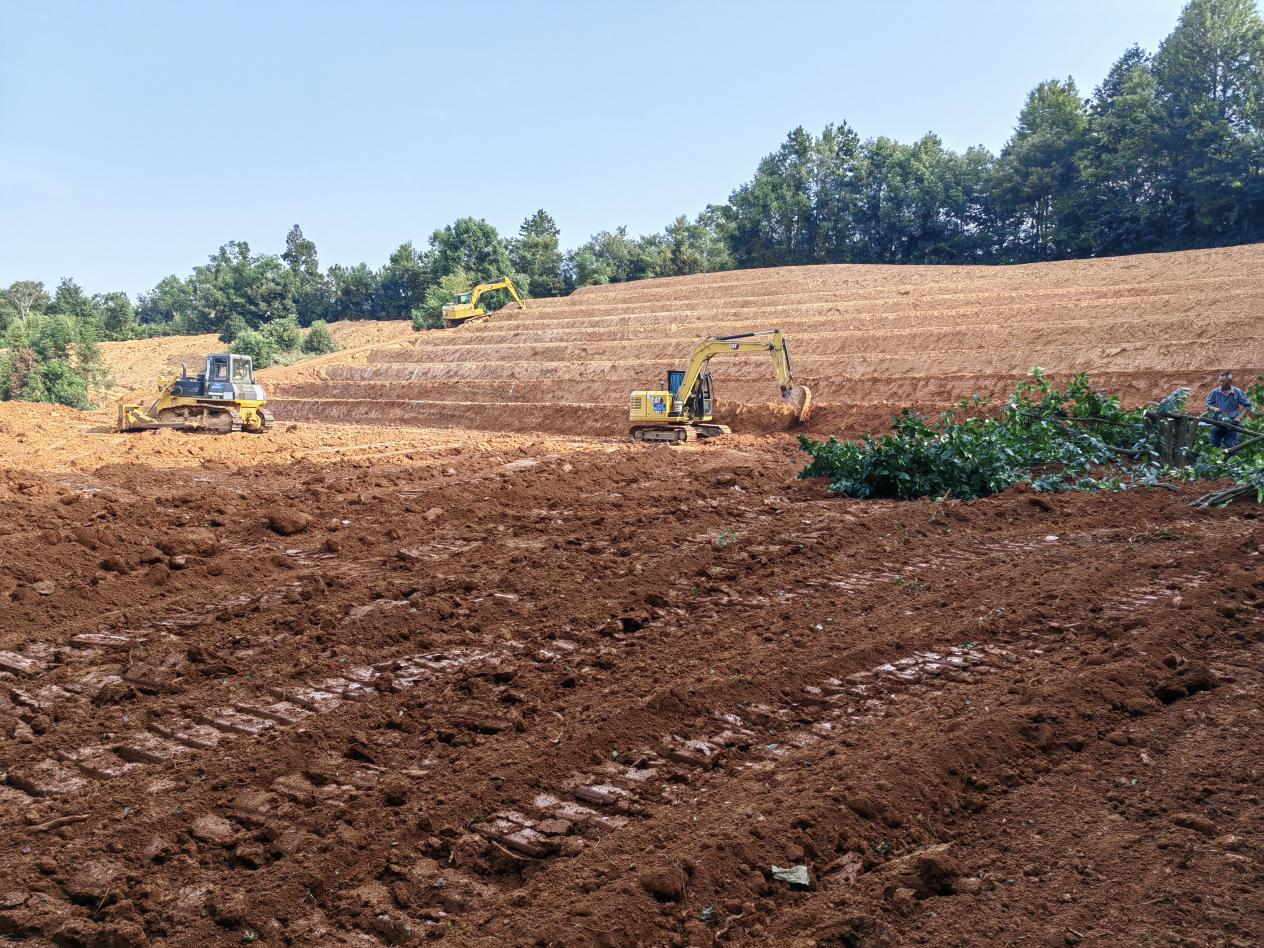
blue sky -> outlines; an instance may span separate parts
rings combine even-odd
[[[317,244],[322,263],[381,263],[405,239],[423,245],[431,231],[463,215],[478,216],[511,233],[538,206],[557,218],[566,247],[620,224],[645,233],[725,198],[792,129],[847,120],[864,138],[884,134],[907,141],[933,129],[953,148],[1003,145],[1027,91],[1042,79],[1072,75],[1086,96],[1131,42],[1153,49],[1175,24],[1183,0],[853,0],[557,2],[114,2],[0,1],[0,282],[73,276],[91,292],[147,290],[169,273],[186,274],[228,239],[244,239],[256,250],[280,252],[287,229],[296,221]]]

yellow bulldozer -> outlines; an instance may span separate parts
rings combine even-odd
[[[509,278],[505,277],[498,281],[479,284],[470,291],[455,296],[452,302],[443,306],[442,315],[445,327],[451,328],[487,316],[486,310],[479,305],[480,296],[496,290],[506,289],[518,305],[519,309],[525,309],[526,305]]]
[[[163,377],[158,380],[158,396],[148,405],[119,403],[116,422],[117,430],[124,432],[171,428],[180,430],[228,433],[235,431],[264,432],[273,424],[273,415],[265,408],[266,397],[263,387],[255,382],[251,357],[239,354],[221,353],[207,356],[204,372],[191,377],[182,363],[179,377]]]
[[[732,433],[730,427],[713,422],[713,386],[708,364],[713,357],[726,354],[769,353],[772,357],[774,373],[784,399],[796,409],[796,422],[806,421],[811,410],[811,391],[806,387],[794,383],[787,344],[781,331],[777,329],[722,337],[710,337],[699,342],[692,351],[686,369],[668,371],[665,390],[632,391],[630,398],[630,433],[633,440],[677,442]]]

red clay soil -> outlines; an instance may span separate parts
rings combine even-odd
[[[677,448],[605,440],[353,427],[280,426],[271,436],[111,435],[71,412],[7,406],[0,419],[6,466],[0,485],[0,936],[63,945],[215,944],[704,945],[1102,944],[1255,945],[1264,940],[1261,789],[1264,584],[1259,505],[1196,512],[1188,491],[1044,496],[1015,491],[974,504],[857,502],[827,497],[819,483],[795,480],[803,461],[789,437],[735,437]],[[806,869],[806,887],[777,880],[771,867]]]
[[[1264,371],[1264,244],[1233,248],[1008,267],[892,266],[813,266],[732,272],[586,288],[567,298],[529,301],[528,310],[505,309],[483,323],[425,333],[272,372],[268,379],[277,417],[307,420],[389,422],[511,431],[614,435],[626,429],[626,398],[633,389],[661,386],[669,368],[680,368],[699,338],[778,327],[787,333],[798,379],[808,384],[830,421],[813,420],[811,432],[863,427],[912,402],[931,408],[980,392],[1006,393],[1034,365],[1060,378],[1082,370],[1132,404],[1160,398],[1180,384],[1203,388],[1225,367],[1248,377]],[[720,418],[748,431],[779,431],[786,421],[766,359],[715,359]]]

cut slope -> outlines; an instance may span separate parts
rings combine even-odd
[[[271,376],[273,406],[280,418],[383,421],[489,429],[616,432],[624,428],[627,392],[660,384],[668,368],[681,367],[692,345],[702,337],[778,327],[788,335],[798,378],[810,386],[830,425],[843,416],[882,417],[899,404],[939,405],[978,391],[1003,391],[1035,364],[1058,376],[1084,371],[1133,402],[1159,397],[1180,383],[1202,388],[1224,366],[1248,375],[1264,370],[1264,244],[1237,248],[1007,267],[833,265],[741,271],[587,288],[568,298],[531,301],[528,311],[505,311],[488,321],[454,330],[436,330],[389,344],[278,371]],[[777,395],[764,359],[717,359],[713,364],[722,415],[749,428],[783,424],[789,413],[763,410]]]

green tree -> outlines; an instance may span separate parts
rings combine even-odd
[[[1084,242],[1093,254],[1112,254],[1161,249],[1170,238],[1172,207],[1169,163],[1161,148],[1163,118],[1148,55],[1134,45],[1115,63],[1089,103],[1089,139],[1075,158],[1081,183],[1076,199],[1080,205],[1077,214],[1084,231]]]
[[[551,216],[541,208],[524,220],[519,229],[518,238],[509,243],[510,262],[514,270],[528,277],[532,294],[538,297],[551,297],[561,295],[566,287],[563,272],[564,256],[560,248],[560,230]]]
[[[80,409],[91,409],[90,388],[102,388],[108,385],[108,379],[90,321],[82,321],[60,314],[30,313],[26,319],[13,322],[5,332],[4,353],[0,358],[0,398],[63,404]]]
[[[65,277],[59,283],[48,308],[49,312],[66,316],[75,319],[93,320],[98,316],[92,300],[73,278]]]
[[[191,279],[193,311],[190,330],[198,332],[220,331],[231,314],[236,313],[252,327],[258,327],[273,319],[296,315],[294,285],[281,261],[275,256],[253,254],[246,242],[230,241],[212,255],[208,264],[195,268]]]
[[[572,289],[579,286],[621,282],[658,276],[665,239],[659,235],[636,238],[629,237],[626,226],[620,226],[614,232],[602,231],[595,235],[568,257],[566,265],[567,285]]]
[[[33,313],[41,313],[50,301],[42,281],[20,280],[11,284],[5,292],[6,296],[18,319],[24,321]]]
[[[218,337],[221,342],[230,346],[245,332],[249,330],[249,326],[239,314],[233,313],[226,319]]]
[[[93,309],[98,316],[102,332],[105,338],[112,340],[125,340],[135,338],[139,335],[139,323],[136,311],[127,295],[120,292],[111,292],[95,296],[92,300]]]
[[[318,321],[311,325],[302,342],[302,351],[309,355],[321,355],[337,351],[339,347],[326,322]]]
[[[1170,182],[1174,214],[1174,235],[1185,247],[1257,239],[1264,236],[1264,52],[1264,26],[1252,0],[1190,0],[1173,31],[1162,43],[1152,64],[1163,117],[1161,141],[1170,163]]]
[[[382,318],[393,319],[409,318],[413,309],[424,303],[426,291],[431,282],[431,269],[425,255],[417,251],[410,241],[397,247],[379,276]]]
[[[380,301],[380,277],[363,262],[352,267],[335,265],[328,270],[333,286],[333,313],[336,319],[359,320],[382,318],[384,311]]]
[[[315,242],[305,237],[299,225],[295,223],[287,235],[285,251],[280,256],[288,271],[294,311],[300,323],[304,325],[326,318],[332,310],[333,290],[330,279],[321,273]]]
[[[192,327],[196,319],[192,286],[174,275],[169,275],[149,292],[140,295],[137,307],[138,320],[143,326],[168,327],[173,333],[189,333],[198,331]]]
[[[722,220],[715,208],[708,208],[691,223],[685,215],[680,215],[666,228],[663,246],[663,257],[657,268],[660,275],[671,276],[713,272],[731,269],[734,265],[723,230]]]
[[[512,273],[513,269],[506,246],[496,229],[484,220],[465,216],[440,230],[436,230],[430,238],[430,270],[435,280],[463,269],[476,282],[489,282]]]
[[[1088,114],[1073,79],[1043,81],[1030,93],[1021,112],[1016,131],[1001,153],[994,184],[999,209],[1010,230],[1010,259],[1049,259],[1068,256],[1081,247],[1078,237],[1081,233],[1071,212],[1076,204],[1069,198],[1077,179],[1076,155],[1087,143]]]

